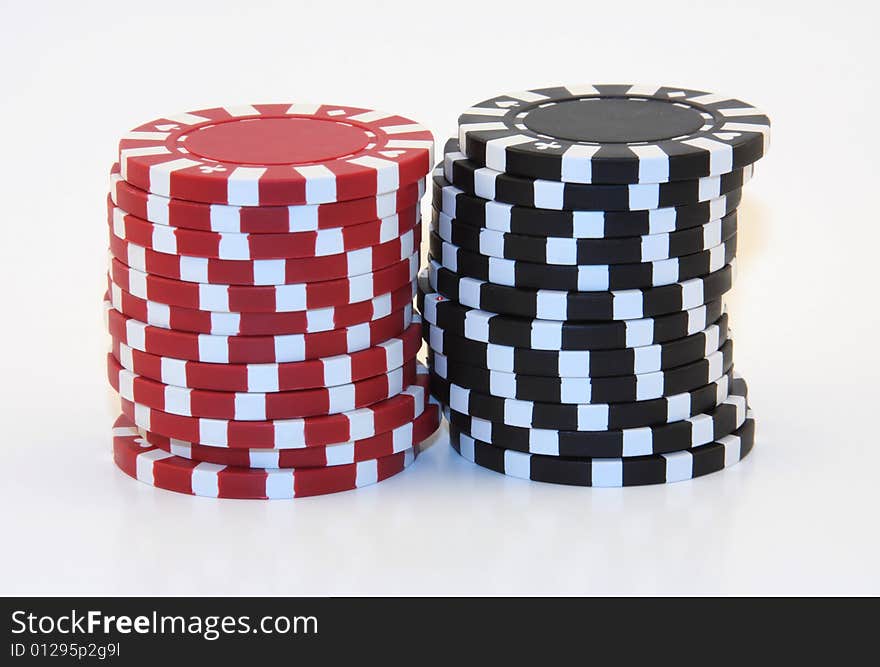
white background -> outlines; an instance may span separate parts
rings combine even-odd
[[[868,3],[760,2],[333,2],[3,2],[0,20],[0,199],[2,203],[0,369],[0,499],[5,543],[0,551],[0,594],[576,594],[721,594],[880,593],[878,515],[880,467],[877,378],[878,121],[876,22]],[[441,142],[454,131],[457,115],[470,104],[506,91],[576,82],[654,82],[727,93],[762,107],[773,118],[773,145],[747,189],[740,217],[738,285],[728,301],[735,333],[737,369],[746,376],[758,422],[759,443],[749,460],[721,474],[665,487],[590,490],[508,479],[457,458],[442,434],[411,470],[380,485],[334,496],[275,502],[215,501],[154,490],[123,475],[111,463],[110,427],[118,409],[105,377],[106,338],[101,313],[106,254],[105,184],[118,137],[133,126],[170,112],[245,102],[318,101],[392,110],[423,122]]]

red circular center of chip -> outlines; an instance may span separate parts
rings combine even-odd
[[[374,136],[360,127],[346,123],[320,119],[295,117],[263,118],[237,119],[203,126],[181,139],[187,151],[204,158],[234,164],[267,165],[302,164],[328,161],[358,152],[374,140]]]

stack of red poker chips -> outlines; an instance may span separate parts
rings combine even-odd
[[[108,380],[121,397],[122,413],[114,426],[114,461],[129,475],[154,486],[193,495],[229,498],[288,498],[342,491],[378,482],[404,469],[417,456],[419,445],[439,427],[438,406],[429,400],[426,371],[415,359],[421,343],[421,321],[412,311],[421,235],[420,202],[433,159],[433,137],[425,128],[404,117],[370,110],[332,105],[269,104],[201,110],[160,118],[136,128],[119,141],[119,162],[112,168],[108,208],[110,261],[105,309],[113,346],[108,357]]]

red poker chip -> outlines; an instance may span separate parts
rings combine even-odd
[[[338,254],[310,258],[251,260],[228,260],[162,253],[135,244],[110,233],[110,253],[125,264],[143,272],[189,282],[247,285],[277,285],[309,282],[319,277],[323,280],[337,279],[370,273],[404,260],[419,250],[421,239],[421,225],[417,224],[413,229],[388,242]]]
[[[439,427],[439,405],[429,404],[421,415],[413,421],[386,432],[364,439],[348,443],[299,449],[229,449],[189,443],[140,430],[139,435],[150,445],[183,458],[195,461],[248,468],[330,467],[355,463],[372,459],[381,458],[405,451],[427,440]]]
[[[293,206],[236,206],[198,202],[171,198],[151,193],[123,181],[118,163],[113,165],[110,177],[110,196],[114,204],[122,209],[156,224],[207,231],[243,233],[292,233],[347,226],[384,218],[418,204],[425,192],[425,179],[403,185],[398,190],[374,196],[334,203]]]
[[[358,107],[302,104],[272,104],[206,109],[159,118],[135,128],[124,136],[119,145],[119,159],[123,180],[150,193],[200,202],[253,206],[328,203],[367,197],[398,190],[401,184],[413,183],[429,173],[433,165],[433,137],[427,129],[407,118]]]
[[[421,320],[414,316],[413,322],[404,333],[358,352],[297,362],[257,364],[227,364],[182,360],[148,353],[133,348],[116,338],[112,338],[112,353],[123,367],[139,375],[177,386],[212,390],[238,392],[262,392],[289,391],[346,384],[387,372],[404,364],[406,360],[413,359],[421,348]]]
[[[112,387],[126,400],[155,409],[182,416],[243,421],[259,421],[308,417],[349,412],[395,396],[416,381],[416,363],[414,359],[407,361],[402,367],[354,383],[332,387],[267,393],[249,392],[228,392],[194,389],[165,384],[136,374],[122,367],[112,354],[107,354],[108,378]]]
[[[194,309],[219,312],[264,313],[295,312],[367,301],[381,294],[389,293],[414,281],[417,277],[420,257],[417,252],[407,259],[373,273],[327,281],[270,286],[221,285],[187,282],[148,274],[129,267],[114,258],[110,259],[110,281],[126,291],[142,299]]]
[[[124,315],[105,302],[109,334],[132,348],[162,356],[221,364],[234,363],[271,363],[294,362],[356,352],[371,347],[399,335],[411,324],[413,315],[411,304],[385,318],[342,329],[316,333],[263,336],[219,336],[179,331],[152,326]]]
[[[105,296],[116,310],[127,316],[153,326],[188,332],[237,336],[315,333],[350,327],[386,317],[410,304],[415,296],[416,287],[414,282],[406,284],[393,292],[382,294],[368,301],[301,311],[269,313],[236,313],[207,311],[164,304],[138,298],[109,280],[109,292]]]
[[[420,207],[414,206],[381,220],[344,227],[305,232],[282,234],[244,234],[202,231],[157,225],[114,206],[108,197],[108,222],[111,234],[146,248],[169,254],[232,260],[287,259],[334,255],[390,242],[416,227],[420,221]]]
[[[417,381],[398,395],[370,406],[343,413],[295,419],[248,421],[200,418],[176,415],[142,405],[120,398],[122,412],[140,428],[168,437],[211,446],[239,449],[292,449],[339,444],[371,437],[394,429],[419,417],[428,405],[428,380],[427,369],[419,363]]]
[[[129,476],[154,487],[191,495],[231,499],[285,499],[342,492],[382,481],[400,472],[413,462],[418,453],[417,446],[389,456],[331,467],[256,469],[193,461],[164,451],[149,444],[127,417],[122,416],[114,423],[113,454],[116,465]]]

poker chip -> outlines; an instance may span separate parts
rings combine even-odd
[[[587,238],[598,239],[652,235],[674,232],[700,226],[725,217],[736,211],[743,195],[740,188],[713,199],[691,205],[632,211],[572,210],[554,210],[513,205],[469,194],[447,181],[441,165],[433,171],[433,194],[434,208],[464,224],[514,234],[568,238]]]
[[[467,415],[447,408],[444,413],[451,426],[477,440],[488,442],[503,443],[505,448],[530,453],[551,456],[609,458],[633,457],[682,451],[705,445],[729,435],[742,426],[746,419],[748,390],[746,383],[741,377],[734,375],[727,398],[713,409],[693,417],[657,426],[601,431],[574,431],[522,428]]]
[[[409,258],[373,273],[335,280],[272,286],[226,285],[187,282],[149,274],[134,269],[111,257],[109,274],[112,282],[137,297],[171,305],[208,311],[246,313],[273,313],[301,311],[348,304],[369,300],[381,294],[389,293],[414,281],[417,276],[419,265],[419,253],[414,253]]]
[[[546,350],[514,347],[476,341],[449,333],[427,322],[422,322],[422,334],[430,349],[450,359],[471,364],[481,368],[523,375],[547,376],[556,378],[583,377],[591,378],[628,375],[639,375],[684,366],[698,361],[717,351],[728,339],[728,318],[726,314],[701,332],[666,343],[655,344],[642,347],[605,350]]]
[[[429,259],[464,277],[474,278],[500,285],[538,289],[588,292],[635,289],[668,285],[699,277],[718,271],[736,258],[736,235],[705,251],[679,257],[642,263],[573,265],[539,264],[525,261],[506,259],[468,251],[445,241],[432,231],[430,236]]]
[[[551,320],[624,320],[658,316],[693,308],[721,297],[732,288],[735,262],[726,265],[721,269],[704,276],[659,287],[601,292],[585,292],[516,288],[490,283],[460,275],[431,260],[427,274],[432,289],[442,295],[470,307],[497,313]]]
[[[579,238],[535,237],[492,230],[459,223],[457,219],[435,210],[431,229],[444,241],[472,252],[501,258],[556,265],[605,264],[620,264],[649,262],[688,255],[710,249],[733,237],[737,231],[737,219],[735,211],[721,219],[713,220],[703,225],[671,233],[663,233],[627,238],[583,239]]]
[[[751,165],[763,156],[770,142],[770,120],[758,109],[737,99],[703,91],[662,86],[625,84],[560,86],[505,94],[480,102],[463,113],[458,120],[459,138],[468,155],[479,163],[508,173],[572,183],[661,183],[726,173]]]
[[[693,479],[716,472],[736,464],[749,454],[754,446],[755,422],[750,412],[748,417],[742,426],[731,434],[711,443],[687,450],[661,454],[620,458],[580,458],[531,454],[505,448],[501,446],[473,439],[453,426],[449,429],[451,446],[466,459],[480,466],[506,475],[529,480],[581,486],[608,487],[620,487],[670,483]]]
[[[137,217],[113,205],[108,197],[108,222],[111,234],[143,247],[164,253],[230,260],[257,260],[290,259],[335,255],[390,242],[416,227],[420,220],[420,208],[415,206],[383,219],[344,227],[282,234],[262,234],[211,232],[158,225]]]
[[[418,454],[418,445],[388,456],[335,466],[296,468],[249,468],[194,461],[164,451],[149,444],[138,432],[129,419],[123,416],[114,423],[113,452],[114,462],[126,474],[153,487],[198,496],[233,499],[284,499],[328,494],[351,490],[379,482],[399,473],[411,464]]]
[[[222,364],[231,363],[241,364],[294,362],[351,353],[369,348],[401,334],[412,322],[412,309],[411,304],[383,318],[345,328],[316,333],[257,336],[221,336],[180,331],[152,326],[124,315],[105,302],[110,335],[134,349],[161,356]]]
[[[292,233],[347,226],[384,218],[419,204],[425,192],[425,179],[401,186],[398,190],[374,196],[334,203],[293,206],[236,206],[198,202],[172,198],[145,191],[126,182],[122,177],[118,163],[113,165],[110,176],[110,196],[115,206],[156,224],[206,231],[242,233]]]
[[[728,398],[732,372],[726,373],[717,381],[688,392],[666,397],[641,401],[613,403],[566,404],[520,400],[492,396],[459,386],[431,372],[431,391],[440,402],[453,410],[495,422],[528,428],[551,429],[563,431],[604,431],[666,424],[690,418],[714,408]]]
[[[199,110],[159,118],[139,126],[124,135],[119,144],[119,160],[122,178],[133,186],[158,195],[201,202],[247,206],[314,204],[357,199],[395,191],[403,184],[414,183],[427,174],[433,161],[433,137],[427,129],[402,116],[355,107],[295,103],[250,105]]]
[[[719,320],[723,312],[722,301],[715,300],[688,310],[658,317],[604,322],[578,322],[520,318],[467,307],[434,292],[423,275],[419,283],[418,305],[423,318],[431,324],[456,335],[480,342],[537,350],[562,351],[610,350],[621,348],[636,348],[674,341],[698,333]]]
[[[381,458],[409,450],[428,439],[439,427],[440,414],[437,404],[429,404],[421,415],[414,420],[390,431],[349,443],[326,446],[317,446],[300,449],[228,449],[190,443],[139,430],[139,436],[150,445],[179,457],[195,461],[248,468],[327,467],[345,465]]]
[[[763,156],[769,144],[770,121],[761,111],[740,100],[702,91],[660,86],[628,85],[581,85],[538,89],[497,96],[476,104],[459,116],[459,137],[466,154],[480,164],[507,173],[561,182],[623,184],[660,183],[728,173],[751,165]]]
[[[122,414],[114,434],[114,460],[125,473],[156,487],[193,495],[226,498],[288,498],[336,492],[383,480],[406,467],[439,424],[439,406],[429,398],[429,371],[416,360],[421,346],[421,319],[413,314],[421,244],[421,200],[432,165],[433,138],[428,130],[401,116],[352,107],[302,104],[270,104],[209,109],[161,118],[133,129],[119,143],[119,163],[111,169],[108,198],[109,265],[105,312],[112,346],[106,360],[109,385],[119,395]]]
[[[133,348],[116,338],[112,338],[112,353],[122,367],[137,374],[171,385],[200,389],[234,392],[276,392],[328,387],[347,384],[385,373],[402,366],[406,360],[414,358],[421,346],[420,331],[421,321],[415,316],[412,323],[400,336],[389,338],[376,345],[357,352],[296,362],[253,364],[201,362],[156,355]]]
[[[241,285],[280,285],[313,281],[317,275],[324,281],[372,273],[408,258],[419,249],[422,226],[418,225],[399,237],[385,243],[339,254],[320,257],[265,260],[226,260],[164,253],[140,246],[110,234],[110,253],[124,264],[143,272],[189,282]]]
[[[597,377],[553,377],[521,374],[481,368],[462,361],[451,360],[443,355],[432,351],[429,358],[432,371],[446,381],[462,387],[493,396],[529,401],[555,402],[561,404],[589,404],[642,401],[681,394],[717,381],[732,369],[734,347],[729,339],[721,348],[698,361],[668,370],[632,375]]]
[[[228,392],[188,388],[165,384],[139,375],[123,368],[111,353],[108,357],[108,376],[111,386],[126,400],[176,415],[245,421],[259,421],[307,417],[352,411],[395,396],[415,382],[415,360],[408,360],[402,367],[354,383],[320,388],[266,393],[252,392]]]
[[[417,419],[428,406],[427,378],[423,366],[416,369],[420,376],[416,382],[395,396],[367,407],[342,413],[293,419],[254,421],[202,418],[176,415],[135,403],[121,398],[122,413],[140,428],[168,437],[211,446],[238,449],[293,449],[340,444],[363,439],[392,430]]]
[[[411,304],[415,291],[414,283],[410,282],[393,292],[380,295],[370,300],[351,304],[299,311],[259,313],[247,312],[217,312],[179,307],[142,299],[131,294],[110,281],[107,297],[113,307],[122,314],[150,325],[183,331],[219,335],[261,335],[315,333],[345,328],[383,318]]]
[[[450,140],[445,147],[444,172],[446,180],[467,192],[476,196],[516,205],[555,210],[583,210],[628,211],[654,209],[693,204],[711,200],[741,188],[752,178],[753,165],[716,176],[708,176],[697,179],[661,183],[619,184],[586,184],[534,179],[518,176],[484,167],[470,160],[458,150],[458,141]]]

